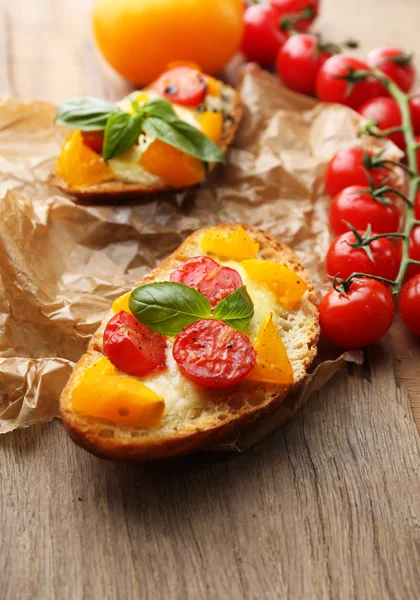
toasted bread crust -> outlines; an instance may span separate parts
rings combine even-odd
[[[304,343],[308,347],[299,372],[293,385],[287,387],[257,383],[245,380],[235,388],[232,398],[263,398],[257,405],[250,404],[223,416],[222,421],[216,413],[213,419],[207,419],[203,425],[198,418],[196,423],[181,423],[168,435],[163,435],[159,428],[149,430],[146,436],[136,437],[136,432],[115,426],[108,426],[74,413],[71,406],[71,395],[73,387],[80,373],[99,356],[103,330],[113,313],[109,313],[92,339],[87,352],[79,361],[61,397],[60,408],[64,423],[75,442],[99,457],[122,461],[138,461],[164,459],[186,454],[221,442],[242,430],[255,420],[267,417],[273,412],[290,392],[298,387],[303,380],[317,353],[317,344],[319,336],[318,313],[315,294],[310,276],[291,249],[263,231],[246,225],[242,224],[260,244],[261,251],[265,259],[280,262],[295,270],[308,284],[307,301],[308,317],[305,321]],[[171,256],[136,285],[153,281],[161,273],[174,268],[182,261],[196,254],[194,251],[199,237],[206,229],[202,229],[189,236]],[[233,230],[240,224],[223,224],[220,228]]]
[[[127,200],[142,197],[164,192],[176,192],[181,190],[168,186],[163,181],[161,186],[152,188],[136,183],[126,183],[119,181],[111,181],[96,185],[80,189],[75,189],[64,181],[53,168],[50,176],[50,180],[52,184],[64,192],[75,197],[80,203],[89,203],[93,202],[102,203],[113,203],[118,199]],[[239,94],[227,85],[223,86],[229,89],[232,94],[234,110],[233,111],[233,121],[230,127],[227,128],[218,144],[218,145],[224,153],[232,142],[236,134],[242,118],[242,109]]]

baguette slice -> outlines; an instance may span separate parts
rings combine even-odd
[[[52,184],[64,192],[75,197],[78,201],[88,203],[92,202],[105,203],[112,203],[119,199],[134,199],[139,196],[150,195],[163,192],[176,192],[181,190],[170,186],[162,180],[159,184],[131,183],[118,180],[106,182],[101,184],[80,188],[75,188],[68,184],[58,175],[54,166],[51,173],[50,180]],[[226,121],[223,135],[217,144],[224,153],[232,142],[235,136],[242,118],[242,108],[239,94],[231,87],[227,85],[222,85],[222,93],[226,99],[227,105],[225,117]],[[210,171],[214,168],[212,164]],[[147,92],[147,88],[143,91]]]
[[[257,419],[268,418],[289,393],[299,386],[316,356],[319,333],[318,313],[313,285],[309,274],[290,248],[263,231],[246,225],[242,225],[260,245],[259,258],[284,264],[295,271],[306,281],[308,288],[297,307],[290,310],[282,309],[284,316],[281,334],[294,370],[294,385],[284,386],[254,382],[246,379],[230,390],[207,390],[203,388],[202,401],[191,406],[184,402],[165,412],[160,426],[149,429],[132,429],[98,421],[93,418],[76,414],[72,409],[72,391],[78,378],[89,365],[101,356],[103,330],[114,313],[112,309],[90,342],[87,353],[80,359],[62,395],[60,405],[62,419],[70,435],[76,443],[97,456],[114,460],[135,461],[162,459],[182,455],[222,442],[251,424]],[[156,268],[137,285],[169,279],[170,274],[183,260],[202,254],[199,242],[206,229],[202,229],[189,236],[172,255]],[[234,231],[240,224],[226,224],[218,226],[223,230]]]

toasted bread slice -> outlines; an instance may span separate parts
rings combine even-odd
[[[260,245],[258,258],[281,263],[292,269],[304,279],[308,287],[299,304],[293,309],[278,308],[281,312],[281,335],[294,371],[294,384],[287,386],[260,383],[245,379],[236,387],[225,390],[200,389],[199,397],[193,399],[181,398],[166,409],[160,425],[154,428],[130,429],[77,414],[72,409],[72,391],[79,377],[89,365],[101,356],[103,329],[115,312],[109,313],[92,339],[87,352],[78,363],[61,397],[61,416],[71,436],[75,442],[94,454],[107,459],[136,461],[160,459],[182,455],[225,440],[257,419],[271,414],[290,392],[302,382],[317,353],[317,343],[319,335],[318,312],[311,277],[290,248],[261,230],[242,225]],[[203,254],[199,241],[206,229],[202,229],[189,236],[173,254],[137,285],[158,281],[168,280],[171,272],[184,260]],[[234,231],[239,224],[226,224],[218,226],[223,230]],[[168,393],[174,387],[173,379],[167,377]]]
[[[51,173],[51,183],[64,192],[73,196],[81,202],[111,202],[119,198],[132,198],[167,191],[180,191],[168,185],[165,181],[154,177],[150,183],[143,182],[139,183],[126,182],[118,179],[96,185],[80,188],[75,188],[68,184],[58,175],[54,167]],[[221,91],[225,100],[224,117],[224,127],[223,134],[217,145],[221,148],[225,152],[232,142],[238,129],[242,116],[242,109],[239,95],[233,88],[227,85],[223,85]]]

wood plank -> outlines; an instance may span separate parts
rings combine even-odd
[[[0,438],[2,459],[0,518],[3,544],[7,539],[7,552],[0,553],[0,571],[7,586],[5,600],[88,598],[215,598],[384,599],[420,598],[420,512],[419,445],[406,394],[394,385],[391,356],[384,344],[371,351],[366,365],[336,378],[298,417],[264,443],[242,455],[200,455],[173,463],[148,467],[107,463],[88,455],[70,442],[59,423],[33,428]]]

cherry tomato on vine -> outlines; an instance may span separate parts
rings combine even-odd
[[[386,205],[373,198],[369,192],[362,186],[352,186],[345,189],[335,196],[330,207],[330,222],[331,228],[336,235],[341,235],[350,229],[345,222],[346,221],[356,229],[366,230],[369,224],[374,233],[390,233],[398,231],[401,218],[401,213],[399,208],[394,204]],[[392,201],[388,194],[387,198]]]
[[[400,127],[402,124],[402,119],[399,106],[395,99],[381,96],[370,100],[359,108],[359,112],[363,117],[376,123],[379,130],[384,130],[396,127]],[[400,148],[405,151],[406,144],[403,132],[396,132],[386,136]]]
[[[328,251],[326,259],[326,267],[328,275],[332,277],[336,275],[342,279],[346,279],[353,273],[359,272],[377,276],[391,280],[395,280],[398,274],[400,263],[400,253],[390,239],[381,238],[370,243],[369,247],[373,258],[372,261],[364,247],[354,248],[350,245],[356,243],[356,236],[352,231],[348,231],[336,239],[331,245]],[[366,232],[360,231],[359,234],[362,235]]]
[[[328,44],[322,44],[317,36],[310,34],[300,34],[290,37],[279,51],[276,61],[276,65],[277,71],[282,81],[287,87],[303,94],[312,95],[315,93],[315,84],[317,73],[324,63],[332,56],[332,52],[328,51]]]
[[[415,218],[418,220],[420,220],[420,190],[417,194],[415,201],[414,210],[415,214]]]
[[[413,277],[406,282],[401,291],[399,298],[399,303],[398,308],[402,319],[407,328],[415,335],[420,336],[420,274]]]
[[[420,135],[420,87],[412,93],[412,97],[410,101],[410,110],[413,128],[416,135]]]
[[[400,49],[392,47],[382,47],[371,50],[367,56],[367,63],[371,66],[375,66],[397,84],[400,89],[406,93],[411,90],[416,78],[416,72],[412,62],[412,56],[405,53]]]
[[[134,316],[124,311],[119,311],[108,323],[103,333],[104,352],[115,367],[125,373],[132,376],[145,376],[153,371],[165,368],[166,364],[165,352],[167,344],[166,338],[161,334],[151,331],[143,324],[138,322]]]
[[[328,339],[339,346],[349,349],[361,348],[377,342],[386,334],[392,324],[394,316],[394,305],[392,297],[385,285],[375,280],[366,278],[352,281],[346,295],[333,289],[322,298],[319,308],[321,329]]]
[[[410,237],[408,254],[410,259],[420,261],[420,227],[415,227],[412,231]],[[407,270],[406,274],[406,278],[410,278],[420,273],[420,265],[410,265]],[[399,251],[401,255],[401,244],[399,244]],[[419,318],[420,320],[420,313]]]
[[[203,100],[206,94],[207,88],[206,79],[199,70],[186,66],[179,66],[171,69],[161,75],[153,85],[156,90],[161,96],[174,103],[185,106],[192,107],[198,106]]]
[[[256,353],[251,342],[248,337],[219,320],[200,320],[181,331],[176,338],[173,348],[173,355],[182,374],[188,379],[202,386],[210,388],[223,388],[232,386],[238,383],[248,375],[256,363]]]
[[[348,187],[354,185],[359,185],[369,187],[369,183],[364,166],[363,158],[366,153],[372,158],[374,154],[357,147],[341,150],[334,155],[327,165],[324,177],[325,185],[327,193],[332,197],[336,196],[339,192]],[[390,172],[381,167],[376,167],[368,171],[376,187],[378,187],[384,180],[390,176]],[[388,185],[392,185],[391,180]]]
[[[102,155],[104,139],[104,131],[91,131],[87,132],[82,132],[83,144],[91,149],[98,154]]]
[[[261,65],[266,66],[274,64],[277,55],[280,49],[288,38],[287,32],[280,29],[280,17],[278,11],[269,5],[257,4],[248,7],[245,12],[244,19],[245,25],[241,49],[247,60],[257,62]]]
[[[360,106],[369,100],[381,94],[381,86],[377,80],[369,75],[365,75],[361,72],[369,70],[369,66],[364,62],[352,56],[343,54],[339,54],[329,58],[319,70],[316,81],[316,93],[319,99],[325,102],[330,102],[343,104],[348,106],[357,110]],[[353,83],[343,77],[351,77],[354,73]]]
[[[305,19],[300,19],[296,22],[295,29],[300,32],[305,32],[309,29],[319,12],[319,8],[320,0],[270,0],[271,6],[275,8],[280,16],[280,21],[284,18],[293,17],[302,13],[303,11],[308,10],[313,13],[312,17]]]

